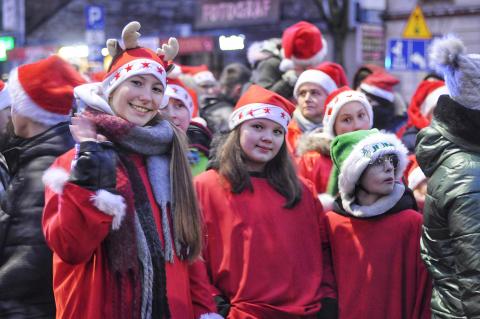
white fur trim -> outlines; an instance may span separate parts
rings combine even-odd
[[[296,99],[298,98],[298,91],[300,88],[300,86],[306,83],[310,83],[315,84],[320,86],[327,91],[328,94],[337,89],[337,85],[333,79],[327,74],[321,71],[312,69],[311,70],[307,70],[301,73],[296,82],[295,85],[293,94]]]
[[[324,131],[329,138],[333,139],[336,135],[334,131],[334,125],[338,114],[343,106],[349,102],[356,101],[362,104],[365,108],[369,117],[369,128],[372,128],[373,124],[373,113],[372,108],[366,96],[362,92],[351,90],[340,93],[328,103],[325,109],[325,113],[323,119]]]
[[[229,123],[229,127],[231,131],[233,129],[237,126],[245,121],[253,119],[268,119],[280,124],[284,129],[287,133],[288,125],[291,119],[290,115],[282,108],[274,105],[261,103],[250,103],[252,104],[247,104],[235,110],[230,116]]]
[[[327,212],[332,210],[333,209],[333,205],[335,198],[331,195],[327,193],[320,193],[322,194],[318,194],[318,198],[320,201],[322,205],[324,212]]]
[[[8,86],[6,82],[2,91],[0,91],[0,110],[2,110],[6,108],[11,106],[11,101]]]
[[[393,191],[389,194],[380,198],[375,202],[371,205],[367,206],[363,206],[354,204],[354,200],[347,200],[342,198],[342,205],[347,212],[356,217],[365,218],[377,216],[383,214],[392,208],[400,200],[404,193],[405,187],[402,183],[396,182]]]
[[[207,123],[206,120],[200,117],[195,117],[191,119],[191,122],[195,122],[200,124],[201,125],[205,127],[207,127]]]
[[[323,132],[323,128],[319,128],[312,131],[306,132],[299,137],[297,144],[296,152],[297,156],[301,156],[310,151],[314,151],[322,153],[321,150],[324,149],[329,149],[332,139],[328,135]]]
[[[9,82],[9,91],[11,102],[12,113],[18,114],[28,118],[33,121],[48,126],[52,126],[62,122],[69,121],[71,115],[64,115],[51,112],[46,110],[34,102],[24,90],[23,87],[18,78],[18,68],[16,68],[10,72],[8,84]]]
[[[105,214],[113,216],[112,227],[113,231],[119,229],[126,212],[126,204],[124,199],[122,196],[114,194],[100,188],[91,198],[91,199],[95,207],[96,207]]]
[[[381,89],[381,88],[364,83],[360,84],[360,88],[369,93],[373,95],[375,95],[391,102],[395,101],[394,100],[394,93],[386,90]]]
[[[442,95],[449,94],[448,88],[445,86],[441,86],[429,93],[423,103],[421,104],[420,109],[421,114],[426,117],[427,116],[432,112],[436,105],[438,101],[438,98]]]
[[[77,105],[83,110],[85,106],[89,106],[102,112],[112,115],[114,115],[114,113],[107,101],[107,99],[103,93],[102,84],[99,82],[95,83],[89,83],[78,86],[74,88],[74,95],[77,100]]]
[[[187,108],[189,110],[190,118],[192,117],[193,111],[194,110],[193,99],[185,88],[175,84],[168,84],[165,93],[169,98],[172,98],[180,100]]]
[[[62,194],[64,186],[67,182],[69,178],[69,173],[64,169],[60,167],[50,167],[44,172],[42,176],[42,180],[43,184],[51,189],[54,193],[58,194]]]
[[[408,151],[399,139],[393,134],[379,132],[369,135],[355,145],[349,155],[344,161],[340,170],[339,181],[339,191],[343,201],[352,201],[354,198],[354,190],[359,179],[370,162],[375,160],[380,157],[389,154],[393,154],[397,155],[399,161],[397,169],[395,171],[395,179],[400,180],[408,162]]]
[[[216,84],[217,82],[212,72],[207,70],[203,71],[201,71],[193,75],[193,78],[196,84],[199,85],[205,84],[209,83]]]
[[[216,313],[204,313],[206,314],[202,314],[199,319],[222,319],[225,318],[220,315]]]
[[[310,58],[306,59],[300,59],[293,56],[289,58],[287,57],[281,61],[279,67],[280,71],[285,72],[293,68],[297,65],[306,67],[311,66],[315,66],[320,63],[324,60],[328,52],[328,46],[326,41],[322,36],[322,49],[315,54],[315,55]]]
[[[124,64],[102,81],[103,91],[105,96],[108,97],[113,91],[119,85],[127,79],[133,76],[137,75],[150,74],[154,76],[161,81],[163,86],[166,87],[166,72],[163,66],[159,63],[155,61],[150,59],[143,58],[141,59],[136,59]]]
[[[412,170],[408,176],[408,187],[413,190],[418,186],[424,181],[427,179],[421,168],[417,166],[416,168]]]

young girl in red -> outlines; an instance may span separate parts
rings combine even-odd
[[[286,148],[285,135],[294,106],[287,99],[256,85],[252,85],[239,100],[230,118],[230,132],[218,149],[212,169],[196,177],[195,185],[205,223],[206,241],[203,258],[212,284],[212,293],[223,307],[225,316],[230,319],[251,318],[315,318],[321,309],[326,310],[329,298],[335,298],[334,283],[330,265],[329,248],[324,227],[324,213],[313,191],[297,178]]]

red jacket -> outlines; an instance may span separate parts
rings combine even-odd
[[[258,318],[290,319],[315,317],[321,306],[320,300],[324,297],[336,298],[328,244],[325,230],[323,209],[311,190],[303,185],[302,200],[292,209],[282,208],[286,200],[271,187],[265,178],[251,177],[254,192],[246,190],[239,194],[233,194],[215,170],[209,170],[196,177],[195,182],[198,199],[202,209],[206,226],[206,247],[204,253],[205,265],[212,284],[212,294],[226,297],[230,302],[231,306],[228,318],[233,319]]]
[[[296,150],[297,148],[298,141],[303,132],[298,125],[298,124],[295,119],[292,119],[288,126],[288,130],[286,136],[287,149],[293,157],[293,158],[297,158]]]
[[[301,176],[311,181],[314,185],[317,193],[325,193],[327,189],[329,178],[333,163],[330,157],[315,151],[309,151],[300,157],[297,162],[297,167],[299,176]]]
[[[91,199],[93,192],[71,183],[66,183],[60,196],[47,186],[45,193],[45,205],[43,219],[43,228],[46,241],[54,253],[53,262],[53,283],[57,312],[57,318],[114,318],[111,301],[113,292],[109,282],[110,272],[103,243],[111,228],[112,217],[98,210],[92,203]],[[197,318],[202,314],[216,311],[213,300],[207,289],[207,277],[203,269],[196,264],[189,266],[187,262],[182,261],[175,257],[174,264],[166,262],[167,295],[172,318]],[[143,180],[150,201],[158,233],[162,234],[159,208],[155,202],[142,157],[136,155],[132,157]],[[53,167],[60,167],[69,173],[74,153],[74,149],[60,157],[54,162]],[[120,176],[127,176],[117,174],[117,186],[130,181]],[[131,297],[132,291],[126,291]]]
[[[422,224],[422,215],[415,211],[410,209],[399,212],[383,215],[373,218],[364,219],[347,216],[331,211],[326,214],[329,239],[331,243],[334,271],[338,287],[339,319],[377,318],[400,319],[409,319],[430,318],[431,281],[420,255],[420,239]]]

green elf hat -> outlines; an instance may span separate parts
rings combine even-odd
[[[334,164],[340,172],[338,183],[339,190],[342,200],[349,202],[354,200],[356,185],[361,176],[368,165],[380,157],[390,154],[397,154],[398,161],[398,165],[395,171],[395,179],[400,180],[408,162],[407,154],[409,152],[399,139],[394,134],[384,133],[376,129],[369,130],[361,130],[343,134],[338,136],[332,141],[331,150],[331,157]]]

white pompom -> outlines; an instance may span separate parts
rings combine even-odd
[[[465,47],[462,41],[458,38],[452,35],[450,35],[433,41],[431,48],[430,57],[431,63],[442,66],[455,65],[459,54],[463,54],[465,50]]]

